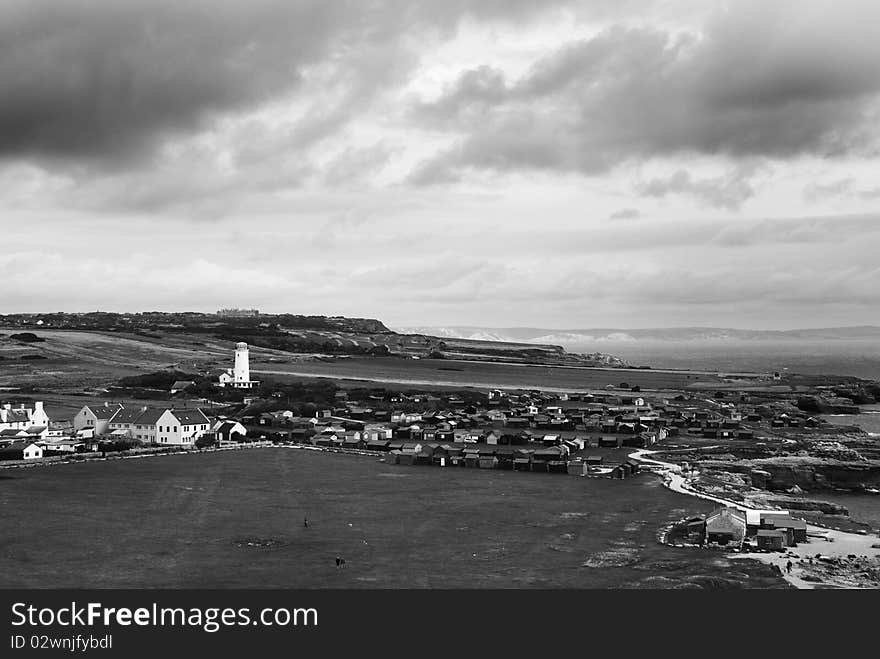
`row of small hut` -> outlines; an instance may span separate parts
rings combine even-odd
[[[566,446],[547,446],[540,448],[521,448],[512,446],[492,445],[433,443],[402,444],[390,443],[383,460],[389,464],[512,470],[585,476],[590,475],[600,475],[613,478],[626,478],[639,473],[640,463],[630,459],[621,464],[604,466],[602,456],[571,457]]]

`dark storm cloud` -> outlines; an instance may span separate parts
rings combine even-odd
[[[558,2],[456,0],[451,2],[389,0],[374,2],[347,0],[131,0],[0,0],[0,156],[45,155],[66,158],[124,156],[151,146],[157,136],[194,130],[208,117],[247,108],[295,89],[306,67],[334,56],[351,56],[375,46],[391,49],[414,27],[451,32],[463,16],[519,20]],[[339,117],[331,117],[323,128],[330,131],[339,126]]]
[[[880,79],[880,6],[854,1],[807,0],[803,2],[736,2],[728,10],[716,12],[700,34],[676,33],[661,29],[612,27],[590,39],[569,44],[540,60],[522,78],[511,80],[500,71],[483,66],[464,73],[438,100],[417,104],[412,114],[426,126],[446,129],[461,136],[457,144],[421,166],[412,177],[417,184],[454,180],[466,167],[495,170],[530,168],[600,173],[629,158],[695,153],[740,158],[758,156],[785,158],[806,154],[833,156],[856,152],[877,152],[875,122]]]

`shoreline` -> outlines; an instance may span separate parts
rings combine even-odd
[[[752,559],[778,568],[783,579],[798,589],[814,589],[820,586],[828,588],[855,588],[853,586],[827,581],[806,580],[807,572],[805,565],[812,565],[818,556],[829,559],[846,559],[851,556],[862,557],[876,560],[880,559],[880,539],[875,535],[864,535],[829,529],[807,523],[807,532],[812,541],[795,547],[788,547],[785,552],[737,554],[728,554],[728,558],[741,560]],[[661,468],[657,473],[661,476],[665,487],[679,493],[713,501],[742,511],[781,512],[780,510],[763,510],[730,500],[696,491],[690,488],[678,465],[646,457],[657,452],[646,449],[639,449],[628,456],[642,463],[653,464]],[[788,561],[792,562],[792,573],[787,573],[785,567]],[[825,538],[821,545],[813,544],[818,538]]]

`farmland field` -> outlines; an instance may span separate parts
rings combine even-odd
[[[0,510],[4,531],[0,537],[1,587],[392,587],[772,587],[785,585],[768,567],[753,561],[733,561],[713,552],[663,547],[655,542],[655,533],[664,522],[711,509],[708,503],[670,492],[650,473],[624,481],[541,474],[385,465],[376,458],[274,448],[108,461],[0,471]],[[345,557],[348,567],[338,571],[334,557]]]

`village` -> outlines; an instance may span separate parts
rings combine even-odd
[[[279,445],[377,456],[390,465],[509,470],[599,478],[626,479],[645,471],[664,471],[632,454],[641,449],[658,449],[680,440],[745,443],[756,448],[766,444],[765,433],[783,430],[808,432],[826,425],[822,419],[781,406],[758,404],[749,396],[720,393],[719,399],[642,391],[624,382],[581,393],[493,390],[463,394],[439,391],[375,393],[360,398],[341,388],[333,393],[333,405],[316,409],[314,416],[299,416],[270,394],[266,411],[252,412],[268,402],[249,395],[266,384],[251,379],[247,344],[240,342],[235,347],[233,366],[216,374],[216,389],[245,391],[239,413],[224,407],[206,412],[187,396],[195,381],[174,381],[168,394],[181,401],[172,407],[103,401],[84,405],[72,418],[50,420],[42,401],[3,404],[0,408],[0,461],[7,466],[97,457]],[[665,534],[679,542],[732,549],[781,551],[806,541],[806,522],[783,509],[776,512],[744,512],[722,506],[714,515],[685,519]],[[693,475],[695,465],[684,465]]]

